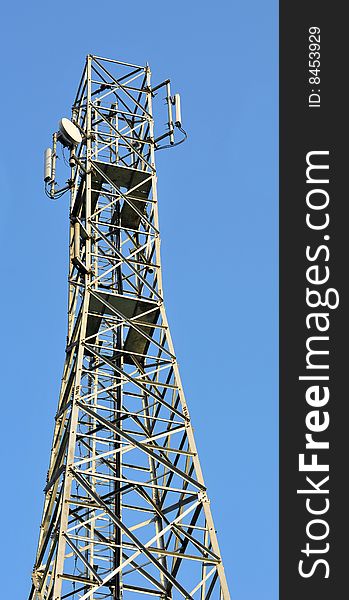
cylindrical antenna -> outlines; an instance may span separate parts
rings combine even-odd
[[[182,123],[181,114],[181,107],[180,94],[176,93],[174,97],[175,111],[175,124],[177,127],[181,127]]]
[[[44,182],[47,183],[51,181],[52,177],[52,150],[51,148],[47,148],[44,153]]]
[[[75,259],[80,259],[80,225],[78,221],[77,220],[74,224],[74,251],[73,255]]]

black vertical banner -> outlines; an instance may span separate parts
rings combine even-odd
[[[348,310],[349,180],[348,76],[348,28],[345,2],[310,0],[303,2],[281,0],[280,5],[280,600],[329,600],[346,597],[348,573],[349,508],[348,497],[349,424],[348,415],[349,341]]]

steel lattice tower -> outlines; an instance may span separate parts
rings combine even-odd
[[[154,93],[149,65],[142,67],[88,55],[72,111],[72,119],[82,132],[82,142],[70,152],[70,257],[67,347],[48,475],[30,600],[138,599],[143,595],[171,599],[229,600],[229,594],[188,410],[183,392],[163,301],[156,180],[154,127],[152,104]]]

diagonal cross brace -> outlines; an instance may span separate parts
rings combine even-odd
[[[172,464],[171,462],[154,452],[148,447],[136,440],[130,435],[85,405],[81,402],[77,401],[77,405],[88,414],[122,437],[155,460],[174,472],[182,479],[193,485],[204,492],[207,488]]]
[[[194,600],[190,595],[181,585],[152,554],[128,528],[109,508],[108,506],[90,486],[82,476],[71,468],[72,474],[90,496],[98,503],[99,503],[105,512],[110,518],[133,542],[140,552],[144,554],[164,575],[182,594],[186,600]],[[81,600],[88,597],[86,594]],[[109,574],[110,578],[114,575]]]

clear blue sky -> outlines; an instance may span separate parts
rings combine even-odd
[[[66,330],[66,301],[68,198],[50,204],[42,190],[42,154],[60,117],[68,113],[87,52],[138,63],[150,62],[155,82],[170,76],[182,97],[183,124],[189,133],[189,142],[174,150],[157,154],[165,297],[170,321],[229,581],[233,600],[276,600],[277,596],[277,156],[277,0],[249,0],[153,2],[46,2],[7,2],[2,9],[1,175],[2,257],[2,337],[1,518],[2,525],[0,555],[3,599],[25,600],[29,587],[40,521],[53,424],[64,357]]]

